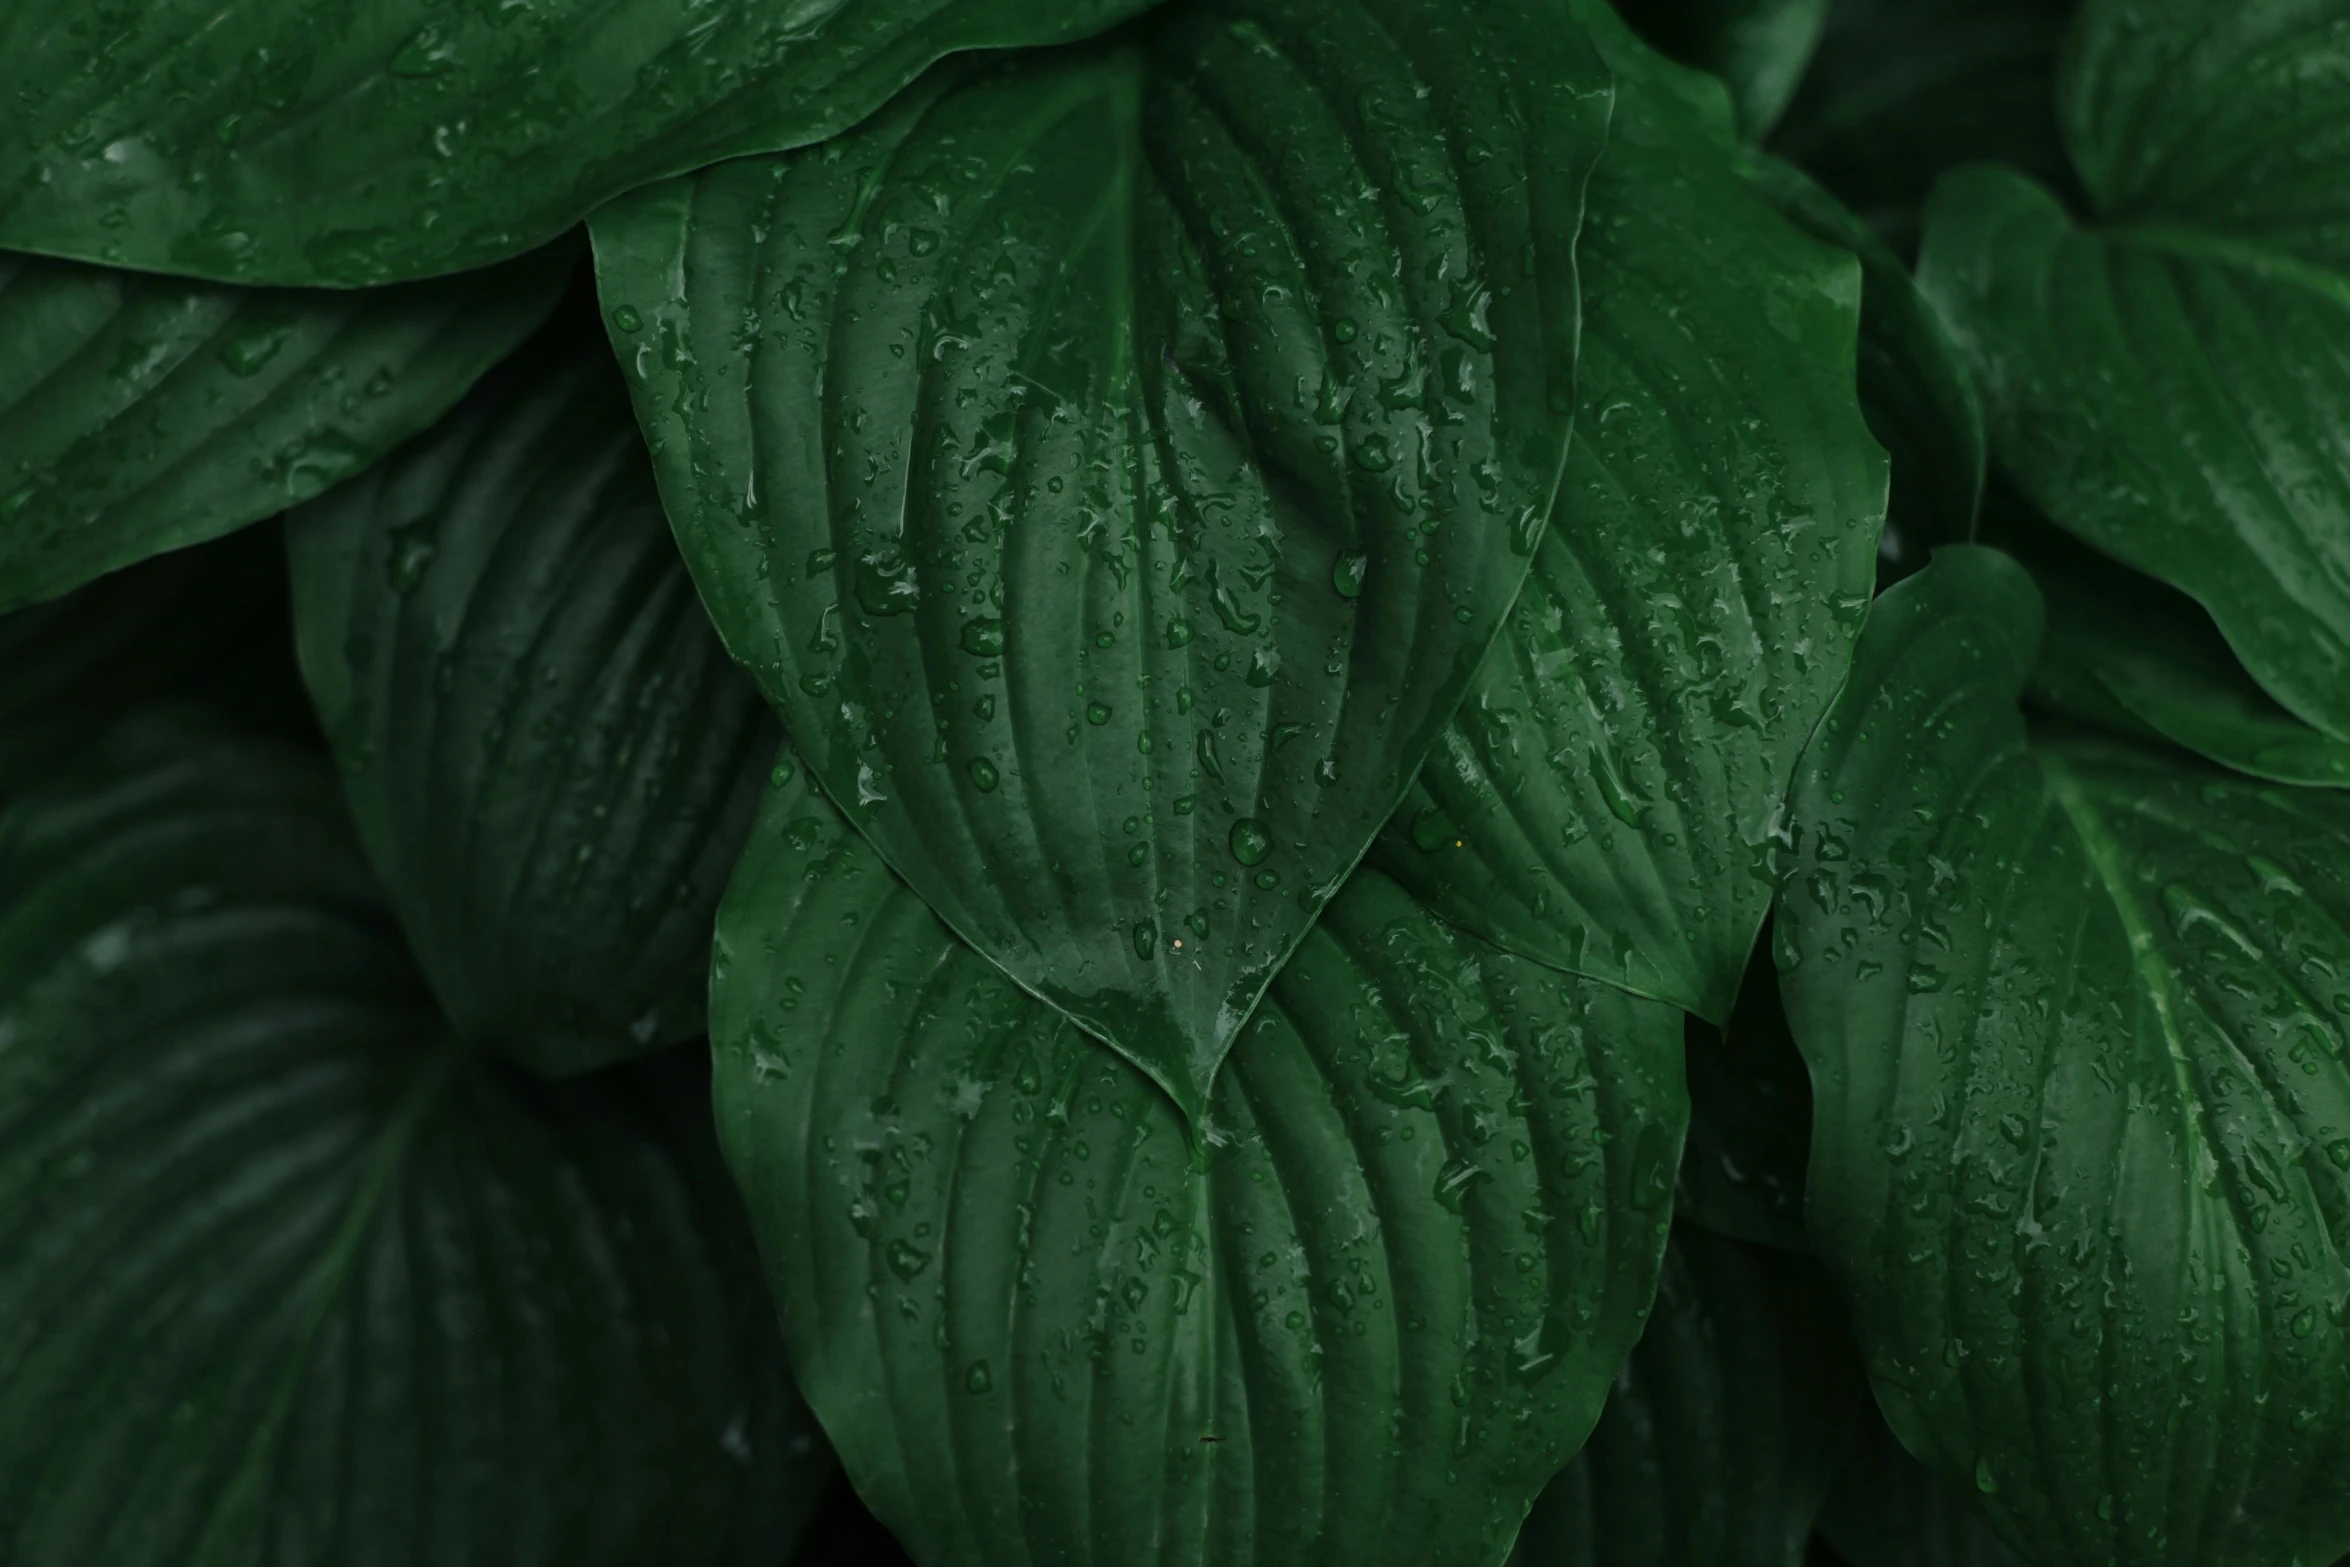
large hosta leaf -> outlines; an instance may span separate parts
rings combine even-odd
[[[1649,1327],[1619,1374],[1592,1439],[1536,1503],[1508,1567],[1802,1567],[1813,1526],[1859,1413],[1863,1380],[1826,1278],[1811,1260],[1749,1248],[1683,1227],[1673,1234]]]
[[[1620,0],[1621,15],[1654,47],[1676,60],[1720,77],[1730,92],[1742,133],[1750,137],[1762,137],[1786,106],[1818,41],[1831,0]]]
[[[2344,1062],[2350,987],[2350,798],[2259,783],[2119,739],[2028,732],[2015,704],[2039,639],[2040,604],[2027,577],[2006,556],[1958,546],[1878,603],[1849,687],[1807,760],[1791,802],[1798,851],[1778,919],[1784,999],[1815,1084],[1810,1227],[1852,1305],[1880,1402],[1899,1437],[2043,1560],[2209,1566],[2329,1562],[2350,1540],[2350,1066]]]
[[[1767,842],[1798,753],[1839,685],[1867,600],[1886,493],[1886,461],[1867,431],[1854,394],[1860,270],[1852,258],[1799,234],[1745,185],[1717,86],[1709,116],[1661,79],[1672,67],[1625,39],[1610,151],[1593,179],[1579,265],[1586,285],[1577,430],[1558,507],[1510,621],[1380,846],[1380,864],[1445,917],[1516,952],[1720,1019],[1726,1015],[1771,893]]]
[[[1683,1120],[1678,1017],[1665,1007],[1500,954],[1430,918],[1377,872],[1359,871],[1299,947],[1228,1059],[1196,1136],[1145,1075],[1017,988],[939,922],[802,774],[770,795],[721,916],[712,1005],[721,1138],[751,1207],[807,1394],[871,1507],[927,1565],[1319,1563],[1363,1567],[1498,1562],[1537,1491],[1591,1429],[1611,1375],[1641,1329],[1664,1246]]]
[[[2079,227],[2049,193],[2012,173],[1980,169],[1952,177],[1935,195],[1920,265],[1920,282],[1949,315],[1977,363],[1999,460],[2048,517],[2093,545],[2199,600],[2255,677],[2288,709],[2335,736],[2350,740],[2350,179],[2350,10],[2339,0],[2236,6],[2201,0],[2096,0],[2083,9],[2067,59],[2063,103],[2068,142],[2100,222]]]
[[[751,667],[825,787],[944,919],[1027,987],[1111,1041],[1198,1114],[1220,1060],[1267,982],[1393,808],[1516,595],[1555,489],[1573,407],[1577,224],[1610,104],[1604,66],[1552,0],[1198,0],[1114,44],[935,75],[867,127],[813,154],[729,164],[617,203],[593,226],[604,300],[688,560],[731,650]]]
[[[79,770],[0,812],[0,1338],[0,1556],[25,1566],[331,1562],[634,1567],[780,1561],[824,1478],[823,1450],[791,1392],[740,1216],[700,1114],[692,1063],[552,1088],[511,1074],[448,1039],[371,884],[325,764],[176,726],[120,730]]]
[[[513,0],[461,6],[434,0],[281,0],[225,7],[217,0],[126,0],[106,6],[19,4],[0,13],[0,246],[237,282],[347,286],[425,277],[494,263],[551,239],[612,195],[725,158],[804,145],[845,130],[947,52],[1079,38],[1143,9],[1145,0]]]
[[[574,262],[575,247],[559,245],[473,276],[360,294],[192,283],[0,252],[0,608],[53,596],[117,567],[239,528],[320,493],[433,421],[548,314]]]
[[[578,1070],[701,1032],[714,911],[753,814],[777,735],[754,687],[721,650],[670,537],[626,393],[592,313],[565,311],[533,347],[487,380],[449,418],[356,481],[287,519],[302,659],[364,840],[444,1006],[464,1031],[549,1072]]]
[[[1816,52],[1773,137],[1772,147],[1817,177],[1905,254],[1914,252],[1919,210],[1939,175],[1957,164],[2001,160],[2057,185],[2070,181],[2054,104],[2057,60],[2074,0],[1833,0]]]
[[[1996,1534],[1962,1492],[1907,1455],[1872,1407],[1852,1443],[1819,1518],[1819,1532],[1848,1567],[2027,1567],[2023,1558]]]

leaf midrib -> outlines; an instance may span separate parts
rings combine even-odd
[[[2091,230],[2110,244],[2155,252],[2171,258],[2219,266],[2267,281],[2288,284],[2316,294],[2331,304],[2350,311],[2350,277],[2254,243],[2207,230],[2163,222],[2130,222]]]

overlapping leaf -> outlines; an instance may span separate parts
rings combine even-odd
[[[1682,63],[1720,77],[1729,90],[1742,133],[1751,138],[1763,137],[1784,109],[1811,57],[1830,7],[1830,0],[1623,0],[1622,15],[1654,48]]]
[[[829,1466],[790,1387],[737,1207],[697,1109],[694,1065],[547,1088],[453,1045],[399,945],[322,763],[176,726],[120,730],[83,766],[0,812],[0,1283],[0,1535],[10,1562],[169,1567],[237,1561],[571,1567],[775,1563],[788,1548]]]
[[[1272,974],[1391,812],[1516,596],[1555,490],[1574,404],[1575,231],[1610,107],[1605,67],[1553,0],[1199,0],[1112,44],[934,75],[871,124],[813,154],[729,164],[618,202],[594,223],[601,289],[687,557],[730,649],[752,669],[826,788],[942,917],[1018,981],[1115,1044],[1198,1114],[1217,1065]]]
[[[2031,1555],[2048,1560],[2224,1566],[2330,1560],[2350,1543],[2350,1266],[2350,1039],[2350,799],[2261,783],[2115,738],[2028,734],[2015,704],[2040,640],[2040,604],[2024,572],[2000,554],[1958,546],[1878,602],[1848,690],[1808,758],[1791,803],[1799,851],[1778,917],[1784,999],[1815,1084],[1810,1227],[1853,1307],[1880,1403],[1902,1443],[1977,1500]]]
[[[1721,1235],[1792,1251],[1809,1251],[1803,1198],[1811,1132],[1811,1087],[1805,1065],[1788,1030],[1773,958],[1758,944],[1727,1022],[1718,1029],[1693,1018],[1688,1028],[1685,1064],[1692,1116],[1678,1181],[1676,1207],[1681,1220]]]
[[[1577,428],[1559,504],[1507,626],[1381,843],[1378,862],[1445,917],[1511,950],[1719,1019],[1726,1015],[1769,898],[1768,839],[1798,753],[1838,686],[1866,604],[1887,486],[1885,456],[1871,440],[1854,395],[1858,265],[1785,224],[1743,181],[1719,89],[1618,38],[1618,105],[1608,154],[1593,179],[1579,265],[1587,282]]]
[[[1774,150],[1799,164],[1858,212],[1903,255],[1915,253],[1919,211],[1940,174],[1963,163],[1996,159],[2055,186],[2071,187],[2054,101],[2058,55],[2075,0],[1832,0],[1817,50],[1771,142]]]
[[[720,648],[669,535],[624,388],[592,313],[565,311],[528,351],[490,377],[445,421],[348,486],[288,517],[303,668],[338,757],[362,837],[445,1008],[465,1032],[550,1073],[580,1070],[701,1033],[714,911],[753,814],[778,735],[755,690]]]
[[[721,916],[712,1010],[721,1139],[753,1214],[806,1392],[867,1502],[926,1565],[1339,1562],[1355,1567],[1500,1560],[1536,1492],[1586,1435],[1646,1313],[1664,1245],[1684,1116],[1677,1017],[1669,1008],[1501,954],[1431,918],[1375,871],[1359,871],[1306,937],[1232,1052],[1196,1136],[1146,1076],[1019,989],[943,926],[802,774],[771,792]]]
[[[1824,1274],[1808,1259],[1752,1249],[1682,1227],[1668,1249],[1652,1321],[1618,1376],[1593,1437],[1538,1501],[1509,1559],[1509,1567],[1802,1567],[1817,1516],[1853,1430],[1863,1396],[1861,1373]]]
[[[728,157],[810,144],[852,126],[943,54],[1080,38],[1140,11],[1145,0],[787,0],[503,0],[468,6],[429,0],[284,0],[225,8],[214,0],[128,0],[105,6],[19,4],[0,14],[0,246],[239,283],[349,286],[427,277],[495,263],[550,240],[612,195]]]
[[[1920,281],[1950,316],[1978,366],[1999,460],[2044,513],[2085,541],[2199,600],[2255,678],[2287,709],[2338,738],[2350,739],[2350,180],[2350,13],[2339,0],[2224,7],[2190,0],[2095,0],[2083,9],[2068,56],[2062,104],[2068,143],[2099,222],[2080,227],[2050,194],[2015,174],[1983,169],[1952,177],[1934,197]]]
[[[1819,1532],[1848,1567],[2027,1567],[2025,1560],[1993,1531],[1962,1493],[1905,1453],[1872,1406],[1852,1444],[1819,1518]]]
[[[556,301],[577,252],[561,245],[473,276],[356,295],[192,283],[0,252],[0,608],[58,595],[105,572],[242,527],[320,493],[431,423],[540,322]]]

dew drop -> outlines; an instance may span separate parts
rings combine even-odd
[[[1272,845],[1271,835],[1262,822],[1253,818],[1242,818],[1234,822],[1229,835],[1229,845],[1234,858],[1244,866],[1253,866],[1262,862],[1270,852]]]

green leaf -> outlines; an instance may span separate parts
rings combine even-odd
[[[2025,1559],[1999,1538],[1960,1489],[1949,1485],[1906,1453],[1871,1404],[1852,1443],[1819,1519],[1819,1532],[1849,1567],[2027,1567]]]
[[[551,1088],[454,1046],[400,947],[322,762],[187,726],[153,723],[121,729],[79,770],[0,813],[0,1305],[0,1506],[11,1561],[177,1567],[270,1561],[574,1567],[777,1562],[789,1548],[830,1467],[782,1371],[782,1351],[711,1136],[693,1061]]]
[[[1766,135],[1794,92],[1816,46],[1829,9],[1829,0],[1622,0],[1622,15],[1651,46],[1673,59],[1721,78],[1731,95],[1741,133],[1752,139]]]
[[[2097,555],[2034,518],[2027,532],[2012,528],[1993,541],[2013,548],[2031,569],[2049,609],[2049,630],[2026,694],[2038,705],[2085,721],[2178,745],[2241,772],[2288,783],[2350,788],[2350,744],[2323,734],[2279,706],[2246,672],[2205,610],[2181,593]]]
[[[528,350],[490,376],[443,422],[361,477],[287,519],[302,667],[338,757],[361,836],[443,1005],[462,1031],[551,1074],[585,1069],[703,1032],[712,922],[779,737],[751,682],[724,655],[670,537],[625,389],[592,313],[564,311]]]
[[[306,741],[314,722],[294,664],[282,547],[269,530],[252,530],[116,572],[62,597],[0,615],[0,806],[41,781],[128,712],[146,706],[193,703],[250,729]]]
[[[1940,174],[1962,163],[1996,160],[2020,167],[2045,182],[2069,189],[2070,177],[2055,109],[2056,63],[2074,0],[1834,0],[1807,75],[1775,130],[1772,149],[1800,165],[1858,212],[1902,254],[1914,253],[1919,211]]]
[[[466,278],[359,294],[221,287],[0,252],[0,609],[61,594],[104,573],[247,525],[324,491],[432,422],[549,313],[577,254],[564,244]]]
[[[2350,1078],[2344,1017],[2350,1014],[2350,799],[2250,781],[2111,737],[2028,732],[2015,704],[2040,641],[2040,601],[2021,568],[1997,553],[1958,545],[1878,602],[1849,686],[1807,760],[1790,803],[1799,846],[1778,918],[1783,999],[1815,1086],[1810,1229],[1852,1306],[1880,1403],[1899,1438],[2043,1560],[2210,1567],[2331,1560],[2350,1540],[2350,1266]]]
[[[803,774],[771,792],[721,915],[712,1009],[721,1141],[752,1210],[804,1389],[872,1510],[927,1564],[1343,1562],[1363,1567],[1499,1561],[1537,1492],[1591,1429],[1611,1375],[1640,1333],[1663,1250],[1684,1119],[1678,1018],[1667,1008],[1502,955],[1428,917],[1376,871],[1359,871],[1307,935],[1227,1061],[1195,1144],[1174,1107],[1140,1071],[1025,994],[938,921]]]
[[[1726,122],[1710,124],[1654,71],[1672,69],[1626,38],[1609,152],[1592,181],[1579,264],[1586,283],[1577,429],[1558,506],[1507,627],[1379,845],[1379,864],[1447,919],[1512,951],[1719,1019],[1726,1016],[1771,893],[1767,840],[1801,747],[1836,692],[1867,602],[1888,479],[1856,403],[1854,362],[1860,288],[1855,261],[1796,232],[1745,185]]]
[[[2082,228],[2044,191],[2013,174],[1981,169],[1954,176],[1935,194],[1919,275],[1973,355],[1991,419],[1995,456],[2045,514],[2083,540],[2200,601],[2255,678],[2287,709],[2338,738],[2350,739],[2350,574],[2341,541],[2350,535],[2350,180],[2350,36],[2339,0],[2289,0],[2257,7],[2096,0],[2084,9],[2068,56],[2063,103],[2068,140],[2100,221]]]
[[[1138,12],[1146,0],[716,0],[558,0],[455,6],[435,0],[287,0],[225,8],[216,0],[127,0],[103,9],[17,6],[0,19],[0,246],[232,282],[350,287],[434,276],[492,264],[550,240],[616,194],[723,159],[811,144],[853,126],[943,54],[1078,39]]]
[[[1784,1016],[1776,970],[1768,951],[1759,943],[1743,978],[1735,1007],[1720,1029],[1693,1018],[1687,1030],[1686,1072],[1691,1105],[1690,1126],[1678,1179],[1677,1212],[1681,1220],[1728,1237],[1796,1252],[1810,1250],[1803,1201],[1812,1121],[1810,1080]]]
[[[636,195],[594,224],[602,296],[687,558],[730,649],[751,668],[826,789],[943,918],[1016,980],[1122,1050],[1196,1116],[1223,1055],[1270,978],[1391,812],[1514,600],[1555,491],[1574,404],[1575,234],[1611,100],[1604,66],[1551,0],[1209,0],[1168,10],[1118,43],[936,74],[860,131],[805,156],[736,162]]]
[[[1680,1226],[1667,1252],[1651,1322],[1618,1376],[1593,1438],[1541,1496],[1509,1560],[1509,1567],[1802,1567],[1812,1529],[1864,1400],[1861,1374],[1827,1278],[1810,1259],[1753,1249]]]
[[[1885,525],[1879,541],[1878,580],[1881,586],[1921,568],[1940,545],[1973,539],[1986,482],[1987,444],[1984,416],[1963,351],[1897,256],[1861,219],[1791,163],[1763,153],[1750,160],[1746,176],[1780,213],[1813,237],[1852,251],[1862,264],[1863,296],[1858,355],[1858,394],[1870,432],[1888,453],[1891,478]]]

